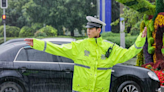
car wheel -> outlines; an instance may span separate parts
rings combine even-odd
[[[14,82],[5,82],[1,84],[0,87],[0,92],[23,92],[23,90],[20,85]]]
[[[141,92],[140,86],[135,82],[133,81],[126,81],[122,83],[118,88],[117,92]]]

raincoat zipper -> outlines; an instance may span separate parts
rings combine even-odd
[[[94,67],[94,75],[96,81],[97,75],[97,71],[96,71],[98,59],[98,47],[99,47],[97,42],[97,38],[95,38],[95,41],[97,45],[96,54],[97,58],[96,56],[96,61]],[[95,89],[95,84],[97,83],[94,83],[94,87]],[[93,90],[94,92],[94,89]]]

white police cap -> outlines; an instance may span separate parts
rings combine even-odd
[[[96,27],[101,28],[101,27],[106,25],[106,23],[105,23],[100,20],[96,18],[91,16],[87,16],[86,18],[88,21],[87,26],[86,24],[86,28],[92,28]]]

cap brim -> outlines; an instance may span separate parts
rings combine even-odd
[[[87,25],[86,28],[94,28],[96,26],[91,26]]]

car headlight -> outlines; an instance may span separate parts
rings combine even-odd
[[[148,74],[150,78],[154,80],[159,81],[159,79],[155,73],[151,71],[149,71]]]

